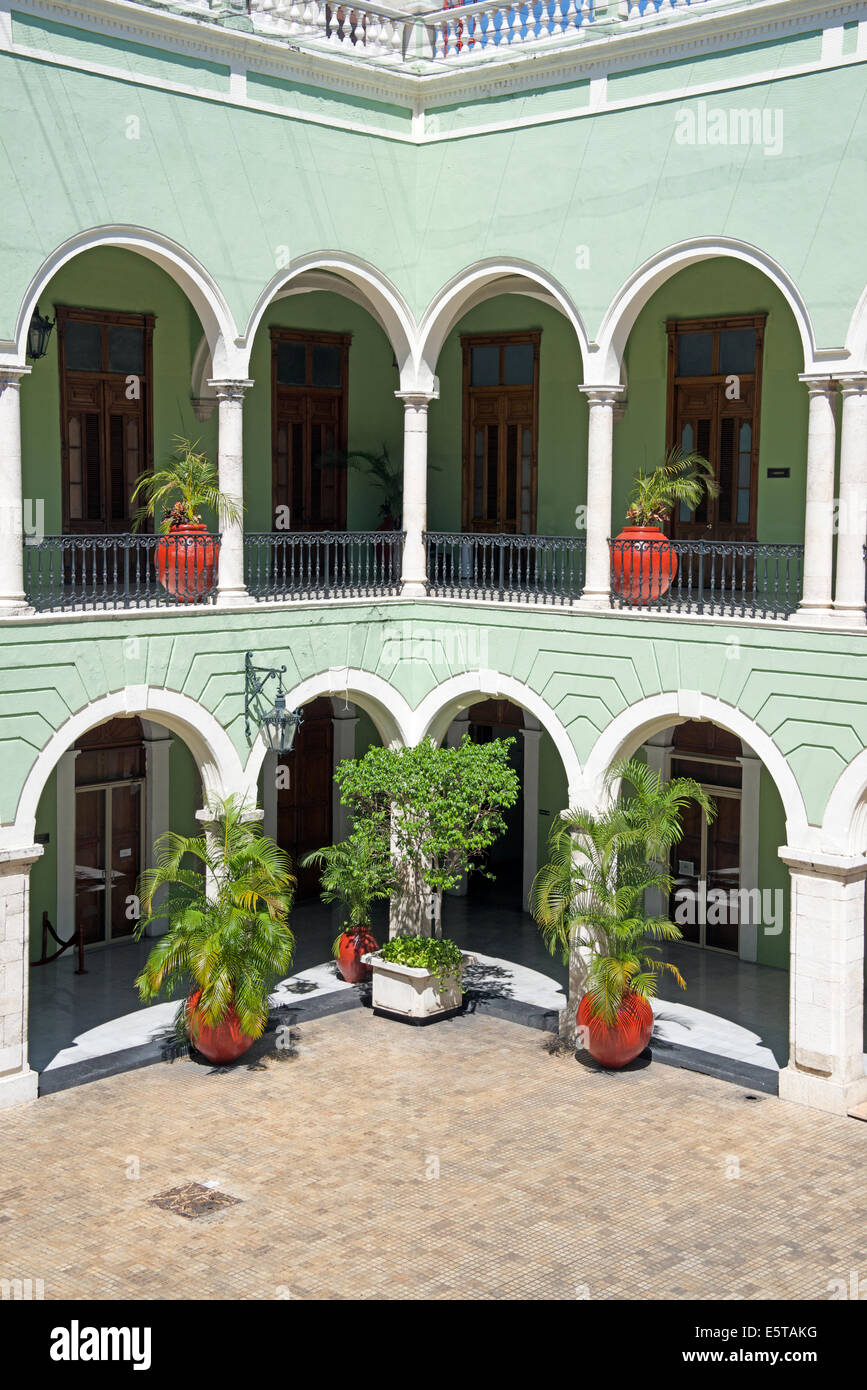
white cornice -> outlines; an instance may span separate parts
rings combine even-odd
[[[757,0],[745,5],[698,10],[657,23],[645,23],[554,46],[537,44],[507,58],[493,58],[478,67],[460,67],[441,61],[394,66],[380,60],[298,47],[281,38],[225,27],[203,15],[181,14],[125,0],[0,0],[0,8],[47,19],[233,68],[246,67],[249,72],[405,109],[415,120],[404,132],[377,125],[375,110],[366,118],[342,121],[275,104],[247,101],[209,88],[193,90],[191,94],[214,101],[236,104],[303,121],[339,126],[406,143],[429,143],[527,124],[540,124],[594,114],[590,107],[545,114],[526,120],[513,118],[442,133],[423,133],[423,113],[426,108],[592,80],[644,67],[660,65],[867,19],[866,0]],[[689,95],[783,79],[830,66],[845,66],[864,60],[864,50],[844,58],[728,78],[690,90]],[[133,83],[189,92],[185,84],[144,78],[135,72],[81,64],[15,45],[11,51],[64,65],[105,72]],[[628,102],[604,104],[602,111],[684,97],[683,90],[664,90]]]

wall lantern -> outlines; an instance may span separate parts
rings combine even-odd
[[[300,711],[287,711],[282,677],[286,670],[285,665],[279,668],[258,668],[253,666],[253,652],[247,652],[245,662],[245,728],[248,745],[252,743],[251,732],[251,720],[259,725],[266,748],[279,754],[292,752],[298,727],[303,722]],[[263,699],[263,692],[268,680],[277,679],[278,687],[272,706]]]
[[[34,360],[38,360],[46,355],[49,339],[56,320],[40,315],[38,303],[32,316],[28,332],[28,340],[27,355]]]

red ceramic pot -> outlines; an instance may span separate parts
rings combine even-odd
[[[615,1025],[609,1025],[592,1014],[589,997],[586,993],[581,999],[576,1017],[579,1027],[585,1030],[586,1046],[592,1057],[607,1068],[621,1068],[641,1054],[650,1042],[653,1026],[653,1011],[648,1001],[635,993],[627,993],[623,997]]]
[[[361,962],[361,956],[379,950],[379,944],[368,930],[361,929],[355,932],[344,931],[339,940],[337,959],[338,967],[345,981],[351,984],[356,984],[369,980],[372,976],[372,967]]]
[[[186,1021],[189,1038],[194,1047],[212,1063],[223,1065],[232,1062],[245,1053],[255,1040],[241,1029],[235,1010],[231,1008],[219,1025],[211,1026],[204,1023],[197,1008],[197,1004],[201,991],[196,990],[188,999]]]
[[[649,603],[666,593],[677,572],[678,560],[670,542],[658,527],[642,526],[626,526],[611,545],[612,590],[618,595],[634,603]]]
[[[160,538],[155,549],[155,562],[159,581],[169,593],[186,603],[199,601],[214,587],[220,543],[209,534],[206,525],[183,524],[172,528],[168,534]]]

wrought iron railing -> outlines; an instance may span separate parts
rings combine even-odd
[[[759,618],[786,619],[797,610],[801,595],[804,545],[780,543],[662,540],[627,539],[611,541],[611,604],[613,608]]]
[[[462,597],[560,604],[568,604],[581,595],[584,582],[585,545],[583,538],[465,533],[427,533],[425,537],[429,591],[438,597]]]
[[[319,599],[361,596],[387,596],[399,593],[404,533],[383,531],[343,532],[301,532],[248,533],[245,537],[245,573],[248,592],[257,599]]]
[[[207,534],[179,535],[151,535],[122,533],[103,535],[48,535],[37,541],[27,541],[24,548],[24,588],[29,604],[38,611],[79,611],[181,606],[213,602],[216,594],[220,537]]]

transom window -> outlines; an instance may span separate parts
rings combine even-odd
[[[670,321],[667,325],[669,348],[668,411],[668,444],[700,452],[711,464],[721,492],[717,498],[705,498],[693,514],[683,503],[672,517],[672,535],[688,539],[755,540],[757,519],[758,450],[762,355],[765,315],[736,318]]]
[[[463,507],[462,525],[465,530],[510,534],[533,534],[536,527],[539,352],[541,332],[536,330],[518,334],[463,336]]]

